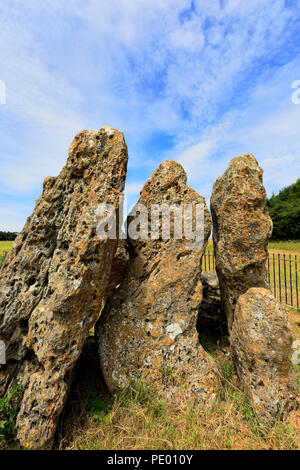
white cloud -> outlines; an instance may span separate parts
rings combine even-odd
[[[132,182],[128,183],[128,182],[126,183],[125,192],[124,190],[125,195],[133,195],[135,196],[139,194],[142,189],[145,182]]]
[[[295,181],[300,176],[300,136],[299,132],[300,112],[300,106],[291,103],[291,84],[294,76],[300,76],[299,60],[296,58],[267,80],[262,80],[250,96],[247,105],[239,109],[229,112],[223,116],[219,123],[206,128],[205,132],[198,135],[198,139],[194,138],[194,143],[182,151],[182,144],[178,147],[176,158],[186,169],[191,184],[209,200],[213,183],[225,170],[230,160],[240,154],[253,153],[264,170],[264,180],[269,196],[273,190],[277,191]]]

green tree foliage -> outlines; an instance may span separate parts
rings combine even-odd
[[[0,241],[14,241],[18,234],[17,232],[14,232],[0,231]]]
[[[278,195],[273,194],[267,201],[270,215],[274,224],[272,238],[274,240],[293,240],[300,239],[300,178],[295,183],[281,190]]]

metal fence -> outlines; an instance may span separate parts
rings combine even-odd
[[[299,278],[300,280],[300,258],[298,255],[269,253],[266,263],[268,280],[272,293],[282,304],[292,306],[299,309],[300,303]],[[215,272],[215,258],[213,252],[206,251],[202,261],[202,270],[204,271]]]

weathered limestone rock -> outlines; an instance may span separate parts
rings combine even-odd
[[[0,367],[0,396],[4,396],[15,383],[21,384],[23,392],[16,424],[18,438],[21,444],[31,448],[45,448],[51,446],[59,416],[66,400],[72,369],[81,352],[84,340],[99,316],[100,307],[106,291],[111,268],[111,263],[117,248],[118,240],[101,240],[96,233],[97,218],[95,214],[100,203],[111,204],[117,208],[124,187],[128,155],[125,140],[120,131],[105,126],[98,131],[83,131],[76,136],[71,145],[67,162],[58,177],[45,178],[42,196],[37,199],[34,210],[15,242],[0,273],[0,339],[6,343],[7,364]]]
[[[262,180],[263,171],[259,166],[254,156],[250,154],[237,157],[231,161],[228,168],[224,174],[218,178],[214,184],[211,200],[211,210],[213,222],[213,238],[216,261],[216,269],[219,279],[222,299],[230,330],[232,325],[234,311],[237,299],[251,287],[268,287],[265,262],[267,257],[267,244],[272,232],[272,223],[266,203],[266,194]]]
[[[283,417],[296,406],[296,397],[297,389],[295,379],[290,367],[289,358],[292,352],[292,339],[285,310],[282,306],[273,296],[269,290],[261,288],[251,288],[244,295],[240,296],[237,302],[231,334],[231,350],[241,387],[248,396],[251,404],[262,424],[273,425],[276,418]]]
[[[202,282],[203,288],[203,290],[207,289],[208,295],[210,294],[216,297],[220,298],[220,293],[218,276],[215,273],[211,272],[203,272],[200,277]]]
[[[174,230],[168,240],[160,238],[155,240],[149,238],[149,225],[145,239],[128,238],[130,261],[123,282],[106,305],[96,326],[96,336],[101,367],[107,384],[110,390],[126,385],[129,381],[141,379],[164,399],[181,400],[194,396],[208,403],[212,400],[218,379],[216,362],[204,350],[199,343],[196,328],[198,310],[202,299],[201,268],[201,260],[211,229],[210,217],[205,205],[203,226],[205,239],[203,247],[196,250],[187,249],[187,240],[174,238]],[[138,204],[143,204],[150,210],[151,204],[179,204],[182,209],[182,204],[205,204],[204,199],[186,185],[186,175],[180,164],[169,160],[160,165],[154,172],[143,188]],[[130,223],[137,219],[132,215],[127,219]]]

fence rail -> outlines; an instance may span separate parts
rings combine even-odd
[[[295,307],[299,310],[300,302],[300,288],[299,284],[300,278],[300,256],[296,255],[286,254],[269,253],[266,263],[269,286],[273,294],[282,304]],[[215,272],[215,258],[213,252],[207,251],[203,257],[202,262],[202,270],[204,271]]]

